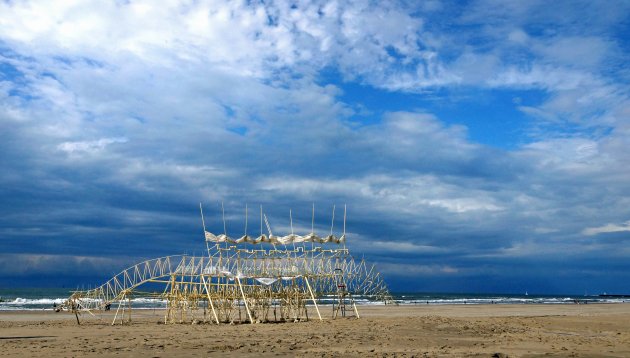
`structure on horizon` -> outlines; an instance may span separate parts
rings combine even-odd
[[[207,251],[207,256],[170,256],[148,260],[129,267],[99,287],[84,291],[75,291],[63,306],[73,312],[104,310],[117,305],[113,323],[129,321],[131,317],[131,300],[135,297],[150,297],[166,300],[165,323],[202,322],[210,321],[216,323],[287,321],[309,320],[309,308],[314,309],[318,319],[322,319],[321,304],[332,304],[332,317],[351,315],[360,317],[355,301],[356,297],[388,303],[394,302],[380,274],[363,260],[356,261],[346,247],[346,209],[344,205],[343,230],[341,236],[334,235],[335,212],[334,205],[330,233],[323,237],[314,233],[314,206],[310,233],[302,236],[294,234],[292,215],[290,210],[291,233],[285,236],[275,236],[267,218],[260,207],[260,235],[256,237],[249,236],[247,230],[248,209],[245,210],[245,233],[239,239],[227,236],[223,203],[222,208],[224,232],[218,235],[206,230],[201,203],[200,209]],[[162,289],[153,293],[140,292],[142,285],[157,287]]]

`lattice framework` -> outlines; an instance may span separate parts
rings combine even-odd
[[[202,220],[208,256],[169,256],[147,260],[129,267],[95,289],[74,292],[64,306],[77,314],[83,311],[91,312],[117,305],[116,312],[112,324],[131,321],[131,298],[140,293],[139,288],[148,283],[164,285],[163,291],[149,295],[167,301],[164,323],[202,322],[227,323],[241,322],[296,321],[309,319],[309,309],[322,319],[320,307],[323,302],[332,302],[334,317],[346,315],[346,305],[350,306],[349,314],[360,317],[354,298],[358,296],[381,300],[387,303],[393,302],[381,274],[363,260],[356,261],[345,246],[345,207],[343,233],[339,238],[333,235],[332,224],[330,236],[320,237],[312,232],[303,236],[292,234],[281,237],[273,235],[266,216],[261,212],[261,235],[254,239],[246,234],[238,239],[232,239],[224,233],[216,235],[206,230],[202,212]],[[263,219],[269,233],[262,234]]]

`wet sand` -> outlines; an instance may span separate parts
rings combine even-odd
[[[163,312],[150,310],[134,310],[131,324],[111,326],[113,313],[80,316],[81,325],[77,325],[74,315],[49,311],[0,312],[0,356],[62,357],[103,356],[143,357],[240,355],[245,356],[329,356],[466,357],[532,357],[539,356],[562,357],[630,357],[630,304],[589,304],[585,305],[434,305],[359,307],[361,318],[330,319],[330,308],[323,308],[324,321],[315,320],[293,323],[231,324],[163,324]]]

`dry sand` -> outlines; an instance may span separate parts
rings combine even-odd
[[[312,320],[308,322],[288,323],[218,325],[210,324],[183,324],[165,325],[156,323],[161,319],[159,311],[134,311],[132,324],[111,326],[111,315],[103,316],[103,321],[85,314],[81,318],[81,326],[77,325],[74,316],[67,313],[41,312],[0,312],[0,356],[48,357],[117,356],[140,356],[144,357],[241,355],[246,356],[316,356],[483,357],[527,357],[540,356],[563,357],[630,357],[630,304],[589,304],[585,305],[472,305],[360,307],[361,318],[326,319],[322,322]]]

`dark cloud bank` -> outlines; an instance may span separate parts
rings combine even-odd
[[[52,25],[43,33],[12,21],[0,34],[0,283],[7,286],[95,284],[139,260],[173,254],[203,254],[204,246],[198,206],[202,201],[210,230],[223,232],[219,204],[225,202],[229,234],[242,234],[246,202],[255,218],[261,204],[276,233],[289,231],[289,209],[293,209],[294,226],[309,231],[312,202],[316,205],[317,231],[329,231],[332,206],[348,206],[349,247],[355,254],[377,264],[395,291],[575,293],[628,292],[630,279],[630,161],[626,152],[630,145],[628,86],[614,79],[628,74],[623,64],[613,64],[615,77],[598,70],[604,65],[598,57],[570,67],[552,48],[574,40],[580,46],[603,48],[617,58],[626,57],[614,29],[619,19],[605,12],[594,24],[597,34],[574,33],[580,26],[564,22],[555,35],[539,34],[528,27],[539,8],[510,12],[520,20],[509,24],[499,23],[508,39],[478,27],[479,13],[492,7],[481,1],[463,15],[448,6],[422,9],[362,7],[354,3],[338,10],[321,4],[319,17],[334,16],[338,33],[319,26],[308,10],[289,18],[290,8],[256,6],[228,21],[252,20],[230,36],[211,38],[212,30],[181,30],[179,41],[154,43],[151,36],[161,37],[160,25],[136,39],[133,28],[95,44]],[[441,103],[465,107],[467,99],[448,98],[460,85],[481,93],[537,93],[545,99],[536,103],[512,102],[530,121],[516,142],[499,149],[472,138],[468,129],[483,119],[483,113],[460,119],[439,117]],[[433,105],[420,108],[411,102],[405,110],[389,111],[371,103],[341,100],[357,83],[406,102],[421,94],[438,97]],[[481,39],[463,38],[441,28],[445,14],[457,14],[460,27],[472,26]],[[181,9],[157,18],[167,23],[205,13],[204,9]],[[372,14],[386,11],[405,28],[367,21]],[[32,17],[18,5],[4,3],[0,12]],[[118,7],[101,11],[105,23],[128,10]],[[276,23],[256,20],[263,9],[274,16]],[[587,101],[603,101],[596,109],[570,105]],[[491,79],[472,75],[487,68],[497,74]],[[469,43],[469,54],[453,48],[459,40]],[[524,65],[505,54],[523,51]],[[373,33],[381,36],[369,43],[356,35]],[[337,69],[338,75],[325,75],[330,66]],[[305,28],[287,26],[315,21]],[[349,56],[363,50],[365,57]],[[550,27],[546,16],[541,26]]]

